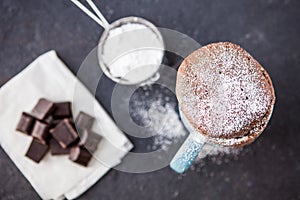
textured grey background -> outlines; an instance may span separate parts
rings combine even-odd
[[[168,168],[145,174],[132,174],[111,170],[107,175],[79,199],[122,199],[126,200],[145,199],[187,199],[191,200],[200,199],[300,199],[300,153],[299,115],[300,94],[299,90],[300,54],[299,48],[300,22],[300,1],[296,0],[120,0],[95,0],[97,4],[101,3],[102,10],[110,22],[122,17],[132,15],[145,17],[159,26],[176,30],[191,36],[202,44],[218,41],[232,41],[240,44],[257,58],[270,74],[276,90],[277,100],[273,117],[268,127],[262,136],[235,160],[228,156],[229,162],[218,165],[211,159],[204,159],[205,165],[201,167],[197,166],[200,170],[189,171],[185,176],[178,176]],[[55,50],[66,63],[75,74],[83,60],[96,44],[102,31],[97,25],[82,13],[67,0],[1,0],[0,5],[0,85],[4,83],[20,71],[38,55],[51,49]],[[2,149],[0,149],[0,199],[40,199],[28,182],[9,159]],[[97,97],[107,110],[110,105],[110,96],[100,91]],[[103,81],[103,87],[109,91],[114,85],[107,79]]]

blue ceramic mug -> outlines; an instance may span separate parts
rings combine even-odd
[[[178,173],[182,173],[184,172],[190,167],[194,160],[200,152],[207,141],[206,140],[203,136],[192,127],[183,114],[179,106],[179,111],[180,117],[183,123],[189,132],[190,133],[189,135],[178,151],[175,155],[170,164],[171,168]]]

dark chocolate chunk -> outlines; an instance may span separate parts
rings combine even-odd
[[[23,112],[20,119],[18,124],[16,130],[26,134],[30,135],[35,121],[35,118],[28,114],[24,112]]]
[[[92,155],[88,150],[83,147],[75,146],[76,147],[72,147],[70,151],[69,159],[81,165],[86,166],[87,166],[92,157]]]
[[[45,123],[40,121],[36,121],[33,128],[32,132],[32,136],[40,141],[41,143],[46,144],[49,140],[51,135],[49,133],[48,124]]]
[[[41,98],[33,109],[32,111],[32,115],[40,120],[45,120],[54,109],[54,103],[47,100],[43,98],[42,99]]]
[[[71,104],[70,102],[59,102],[61,103],[56,103],[54,104],[55,108],[54,113],[53,111],[53,116],[55,119],[70,118],[72,117]]]
[[[52,119],[51,123],[50,124],[50,129],[54,128],[64,119]]]
[[[54,139],[52,138],[50,141],[50,150],[52,155],[64,155],[69,154],[70,150],[70,148],[62,148],[58,142]]]
[[[79,138],[80,140],[78,144],[79,146],[83,146],[86,142],[88,138],[89,134],[89,131],[85,129],[81,130],[82,129],[78,129]]]
[[[83,112],[80,112],[75,121],[76,127],[79,129],[83,130],[85,129],[90,130],[92,127],[94,120],[95,119],[91,116]]]
[[[97,149],[98,145],[102,138],[102,136],[96,133],[89,131],[88,132],[85,128],[84,130],[80,131],[80,141],[78,145],[80,146],[84,146],[86,149],[92,153]]]
[[[71,144],[77,140],[78,136],[78,135],[71,122],[69,119],[64,119],[57,125],[51,133],[54,138],[61,146],[61,147],[66,148]]]
[[[48,145],[43,144],[37,140],[35,139],[33,139],[31,144],[26,154],[27,157],[31,159],[37,163],[39,163],[42,158],[46,155],[48,149]]]
[[[49,125],[51,125],[52,121],[54,120],[52,115],[48,116],[46,119],[42,120]]]

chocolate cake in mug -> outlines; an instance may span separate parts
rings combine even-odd
[[[207,142],[223,146],[238,147],[251,143],[260,135],[266,126],[271,116],[275,101],[275,97],[274,90],[271,79],[265,69],[246,51],[238,45],[228,42],[221,42],[207,45],[195,51],[184,60],[179,68],[177,78],[176,89],[176,93],[179,103],[181,113],[185,119],[197,133],[204,137]]]

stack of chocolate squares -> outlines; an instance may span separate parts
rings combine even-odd
[[[30,114],[25,112],[22,113],[20,120],[17,126],[16,130],[31,136],[34,137],[26,154],[25,155],[37,163],[39,163],[46,154],[50,147],[51,155],[65,155],[69,154],[69,159],[83,166],[87,166],[92,157],[92,153],[96,150],[99,143],[102,137],[98,134],[91,131],[94,120],[94,118],[83,112],[80,112],[76,119],[74,125],[70,102],[63,102],[55,103],[43,98],[38,101],[38,102]]]

